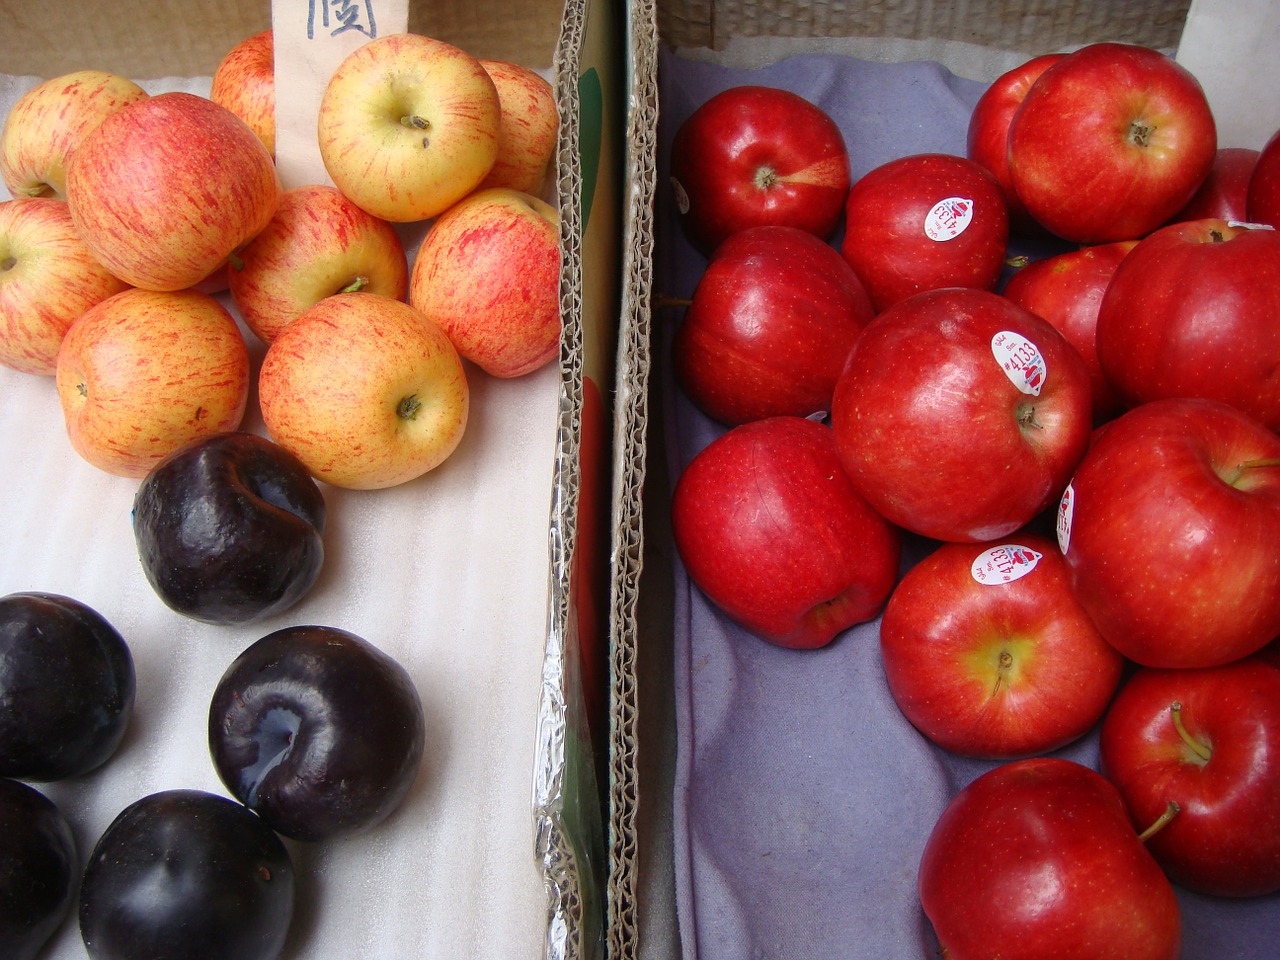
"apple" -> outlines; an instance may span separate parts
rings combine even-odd
[[[19,96],[10,109],[0,130],[0,176],[13,197],[49,197],[65,201],[67,172],[72,157],[84,139],[106,118],[131,103],[148,98],[148,94],[133,81],[106,71],[88,69],[75,71],[43,81]]]
[[[1165,668],[1193,668],[1219,665],[1254,653],[1280,634],[1280,521],[1280,436],[1221,400],[1178,398],[1147,402],[1111,421],[1098,435],[1076,470],[1059,506],[1058,537],[1077,596],[1104,637],[1124,655],[1142,665]]]
[[[246,123],[259,138],[273,157],[275,150],[275,95],[273,31],[268,29],[249,36],[233,46],[216,66],[211,79],[210,99],[228,109]]]
[[[1193,396],[1214,398],[1232,404],[1274,430],[1280,428],[1280,380],[1274,375],[1280,363],[1280,328],[1274,320],[1280,312],[1280,235],[1274,229],[1255,229],[1211,219],[1170,224],[1143,239],[1116,269],[1100,304],[1096,321],[1096,349],[1101,370],[1123,402],[1130,406],[1160,398]]]
[[[1026,211],[1014,191],[1008,164],[1008,129],[1013,116],[1032,85],[1046,69],[1064,57],[1064,53],[1050,53],[1033,57],[995,78],[979,98],[971,113],[966,131],[965,156],[988,170],[1000,185],[1009,211],[1011,230],[1017,233],[1040,233],[1039,227]]]
[[[411,222],[433,218],[477,188],[497,161],[501,129],[501,102],[494,82],[478,60],[457,46],[419,34],[385,34],[358,47],[341,62],[327,82],[319,107],[318,142],[323,165],[336,186],[364,210],[392,222]]]
[[[904,156],[876,167],[853,184],[845,204],[846,229],[840,249],[866,287],[878,312],[914,293],[945,287],[968,287],[994,291],[1004,266],[1009,230],[1009,216],[1003,193],[993,176],[975,162],[959,156],[935,153]]]
[[[1009,535],[1056,502],[1088,444],[1091,425],[1090,384],[1084,361],[1053,325],[995,293],[974,288],[947,288],[913,295],[882,312],[866,326],[853,347],[834,391],[831,421],[840,458],[856,489],[889,521],[927,538],[960,542],[992,541]]]
[[[1104,374],[1097,355],[1096,334],[1097,318],[1102,299],[1117,267],[1139,241],[1129,240],[1082,247],[1034,260],[1019,268],[1009,277],[1002,291],[1004,296],[1021,307],[1048,320],[1080,354],[1089,371],[1094,423],[1101,423],[1122,412],[1125,406]]]
[[[247,624],[290,609],[310,591],[322,569],[327,511],[323,493],[303,464],[285,449],[256,434],[234,431],[200,437],[161,460],[141,481],[133,499],[132,526],[141,568],[158,597],[171,609],[197,620],[218,624]]]
[[[559,219],[556,209],[535,196],[504,188],[488,188],[475,191],[437,217],[416,251],[409,283],[409,302],[446,333],[462,356],[496,378],[520,377],[544,366],[559,354],[561,326],[559,281],[561,266]]]
[[[523,65],[504,60],[480,58],[480,62],[493,81],[499,97],[501,117],[497,157],[489,173],[481,183],[480,188],[503,187],[540,196],[557,147],[559,117],[554,90],[547,79]]]
[[[690,579],[716,607],[745,629],[780,647],[813,649],[827,645],[846,628],[877,616],[897,579],[902,544],[900,532],[877,514],[853,488],[840,466],[830,428],[820,422],[793,416],[779,416],[735,426],[702,449],[681,473],[672,495],[671,520],[674,542]]]
[[[1280,229],[1280,130],[1267,140],[1259,154],[1250,178],[1246,194],[1246,220],[1254,223],[1264,223]]]
[[[682,228],[690,242],[707,257],[730,234],[753,225],[786,225],[803,229],[825,240],[831,237],[839,221],[850,184],[849,158],[843,135],[835,121],[815,104],[788,90],[758,85],[738,85],[717,93],[697,108],[678,128],[670,150],[670,174]]]
[[[250,370],[248,350],[236,320],[214,297],[194,291],[151,291],[130,288],[93,306],[68,329],[58,355],[55,383],[71,445],[87,462],[111,474],[141,479],[161,458],[197,437],[238,428],[248,403]]]
[[[852,268],[830,244],[799,228],[786,226],[749,227],[729,237],[716,249],[700,279],[673,343],[673,372],[682,389],[703,412],[728,426],[777,415],[808,416],[829,411],[835,383],[854,341],[875,312],[869,295]]]
[[[284,330],[268,348],[259,372],[258,386],[260,409],[269,436],[303,462],[314,477],[335,486],[359,489],[385,488],[412,480],[439,466],[455,451],[463,436],[468,417],[469,391],[463,363],[445,332],[410,305],[376,293],[340,293],[319,301]]]
[[[1128,679],[1104,717],[1099,742],[1101,771],[1118,787],[1135,824],[1151,823],[1170,802],[1178,803],[1179,813],[1148,841],[1148,849],[1175,883],[1200,893],[1224,897],[1255,897],[1280,891],[1280,689],[1280,668],[1253,656],[1221,666],[1196,670],[1141,669]]]
[[[1219,147],[1209,173],[1189,202],[1171,219],[1181,221],[1215,218],[1228,221],[1244,221],[1248,219],[1247,203],[1248,189],[1260,152],[1249,148],[1233,147]]]
[[[1177,960],[1181,946],[1181,914],[1174,890],[1134,830],[1117,788],[1094,770],[1066,758],[1040,757],[1009,761],[975,778],[952,799],[935,823],[924,848],[917,876],[921,903],[948,960],[986,960],[997,955],[1003,960]]]
[[[23,373],[51,376],[55,371],[58,350],[68,327],[91,306],[127,288],[127,284],[115,277],[101,264],[79,237],[66,203],[55,199],[31,197],[0,202],[0,364]]]
[[[279,201],[280,184],[271,155],[250,128],[232,112],[209,99],[185,92],[170,92],[128,104],[106,119],[84,140],[73,157],[67,174],[67,201],[78,230],[88,246],[112,273],[135,287],[160,291],[187,289],[220,268],[232,252],[265,228]]]
[[[1045,70],[1030,88],[1010,122],[1008,146],[1009,174],[1019,201],[1048,231],[1073,242],[1093,244],[1139,238],[1165,223],[1191,200],[1211,169],[1218,145],[1213,115],[1200,84],[1189,71],[1161,51],[1128,43],[1098,42],[1076,49]]]
[[[1102,638],[1073,594],[1064,562],[1051,538],[1024,532],[1015,540],[989,544],[943,543],[904,574],[885,606],[880,629],[881,659],[890,693],[905,717],[928,739],[945,750],[964,756],[1005,759],[1040,754],[1068,745],[1090,731],[1102,717],[1121,680],[1125,659]]]
[[[402,300],[408,292],[408,261],[401,237],[390,223],[366,212],[331,185],[306,185],[284,190],[274,215],[266,227],[234,256],[228,268],[227,281],[234,303],[246,325],[263,343],[270,344],[284,327],[322,298],[343,291],[371,292]]]
[[[37,789],[17,780],[0,778],[0,864],[5,865],[0,871],[0,955],[9,960],[37,960],[44,947],[61,927],[74,902],[80,871],[75,838],[69,823],[57,805]]]

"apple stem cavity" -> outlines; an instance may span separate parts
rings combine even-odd
[[[1165,809],[1155,821],[1139,834],[1139,840],[1144,843],[1157,833],[1163,829],[1180,813],[1181,807],[1176,801],[1170,801]]]
[[[767,191],[775,187],[779,183],[780,178],[775,170],[769,166],[761,166],[756,171],[754,179],[754,184],[756,188]]]
[[[14,268],[17,264],[17,259],[11,255],[0,258],[0,271],[8,271]]]
[[[1152,125],[1134,120],[1130,126],[1129,139],[1131,143],[1138,147],[1145,148],[1149,146],[1151,136],[1156,128]]]
[[[1043,429],[1043,425],[1036,419],[1036,409],[1034,404],[1024,404],[1019,407],[1017,414],[1017,421],[1020,427],[1030,427],[1038,430]]]
[[[1181,718],[1182,704],[1178,701],[1174,701],[1170,707],[1170,712],[1174,726],[1183,741],[1200,761],[1198,765],[1202,766],[1210,760],[1212,753],[1211,748],[1200,740],[1193,737],[1186,728]]]
[[[421,401],[416,394],[411,394],[401,399],[397,406],[396,413],[399,418],[403,420],[414,420],[421,405]]]

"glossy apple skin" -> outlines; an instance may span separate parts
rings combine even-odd
[[[34,960],[68,914],[74,901],[80,870],[74,837],[67,821],[53,801],[37,790],[17,780],[0,778],[0,955],[9,960]]]
[[[849,159],[843,135],[834,120],[818,106],[791,91],[756,85],[739,85],[720,92],[698,107],[679,127],[671,145],[670,168],[682,228],[690,242],[707,257],[728,235],[750,226],[778,224],[801,228],[825,240],[831,237],[838,223],[850,184]]]
[[[673,343],[673,370],[678,383],[695,405],[712,418],[730,426],[778,415],[808,416],[829,411],[835,383],[855,339],[875,313],[870,297],[851,267],[830,244],[797,227],[763,226],[741,230],[719,246],[702,274]]]
[[[224,106],[249,125],[273,157],[275,149],[275,100],[273,32],[269,29],[252,35],[239,42],[226,54],[215,68],[211,80],[210,99]]]
[[[198,439],[162,460],[140,483],[133,502],[132,525],[140,562],[148,582],[168,607],[191,618],[214,624],[247,624],[289,609],[311,590],[323,566],[327,510],[323,492],[300,460],[267,438],[245,432],[229,432]]]
[[[1137,836],[1118,791],[1103,776],[1080,764],[1060,758],[1044,757],[1010,761],[975,778],[946,806],[926,842],[919,870],[921,904],[950,960],[987,960],[997,951],[1003,960],[1177,960],[1181,943],[1181,918],[1173,888]]]
[[[1008,165],[1008,129],[1013,116],[1032,85],[1046,69],[1066,54],[1050,53],[1031,58],[997,77],[980,97],[973,109],[966,131],[966,156],[989,171],[1000,186],[1009,209],[1011,231],[1019,233],[1041,232],[1039,227],[1027,213],[1014,191]]]
[[[1188,668],[1220,665],[1253,653],[1280,634],[1280,535],[1280,473],[1275,467],[1243,465],[1280,458],[1280,437],[1239,411],[1218,401],[1190,398],[1151,401],[1105,424],[1076,471],[1059,507],[1058,535],[1077,596],[1109,643],[1142,666]]]
[[[1104,719],[1099,742],[1101,771],[1120,789],[1135,825],[1152,824],[1171,801],[1181,807],[1174,819],[1147,840],[1148,849],[1175,883],[1204,894],[1228,897],[1262,896],[1280,890],[1280,669],[1263,659],[1251,657],[1218,667],[1195,670],[1140,670],[1127,680]],[[1177,731],[1170,708],[1180,703],[1179,718],[1193,745]]]
[[[1280,233],[1271,229],[1251,229],[1212,219],[1171,224],[1144,238],[1118,266],[1100,304],[1096,324],[1097,357],[1104,375],[1127,406],[1170,397],[1206,397],[1229,403],[1274,430],[1280,429],[1280,379],[1274,375],[1280,363],[1280,327],[1274,320],[1280,313]]]
[[[196,960],[274,960],[282,951],[294,910],[295,876],[290,854],[279,837],[257,816],[231,799],[199,790],[169,789],[145,796],[123,809],[99,838],[87,861],[79,894],[79,927],[90,960],[127,960],[140,957],[182,956]]]
[[[1209,173],[1188,204],[1172,218],[1174,222],[1212,218],[1230,221],[1248,221],[1247,201],[1249,184],[1261,151],[1239,147],[1219,147]]]
[[[1009,124],[1009,172],[1019,201],[1048,231],[1073,242],[1092,244],[1139,238],[1165,223],[1190,200],[1211,169],[1217,148],[1215,120],[1200,84],[1188,70],[1158,50],[1130,44],[1105,42],[1086,45],[1049,67],[1033,84]]]
[[[905,573],[887,603],[880,628],[881,660],[892,697],[909,721],[938,747],[965,756],[1007,759],[1045,753],[1079,739],[1099,721],[1120,682],[1125,660],[1100,635],[1073,595],[1063,561],[1051,538],[1025,533],[994,544],[943,544]]]
[[[993,176],[977,163],[962,157],[943,154],[919,154],[892,160],[868,172],[851,187],[845,205],[846,227],[840,250],[865,285],[878,312],[913,294],[942,287],[967,287],[994,291],[1002,272],[1009,233],[1009,214],[1002,190]]]
[[[127,642],[105,617],[79,600],[57,594],[33,591],[12,593],[0,599],[0,776],[43,782],[79,776],[98,768],[113,755],[121,743],[132,715],[136,689],[135,667]]]
[[[853,488],[840,467],[830,429],[822,423],[798,417],[774,417],[734,427],[701,450],[681,474],[673,494],[671,522],[675,543],[691,580],[731,619],[766,641],[782,647],[811,649],[828,645],[843,629],[877,616],[896,581],[902,544],[900,532],[877,514]]]
[[[1099,424],[1119,414],[1125,407],[1103,372],[1097,354],[1096,336],[1097,318],[1103,297],[1118,265],[1138,242],[1131,240],[1082,247],[1033,261],[1020,268],[1009,278],[1002,291],[1007,299],[1049,321],[1079,353],[1089,371],[1094,424]]]
[[[231,792],[283,836],[304,841],[317,841],[358,833],[381,822],[403,803],[418,773],[425,745],[425,718],[414,682],[402,665],[368,641],[334,626],[300,625],[283,628],[257,640],[235,659],[218,683],[211,701],[208,723],[209,750],[218,775]]]
[[[861,494],[886,518],[905,529],[935,539],[968,543],[992,540],[1010,535],[1056,501],[1089,442],[1091,421],[1089,377],[1083,360],[1051,324],[994,293],[977,289],[951,288],[917,294],[879,314],[862,332],[836,385],[831,421],[842,464]],[[1035,347],[1017,358],[1017,368],[1008,373],[994,352],[996,343]]]
[[[1267,140],[1260,152],[1250,179],[1246,196],[1246,219],[1250,222],[1263,223],[1280,228],[1280,130]]]

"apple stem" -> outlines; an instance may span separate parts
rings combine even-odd
[[[1150,137],[1155,127],[1135,121],[1130,125],[1130,141],[1135,145],[1139,147],[1146,147],[1149,145]]]
[[[243,258],[237,254],[233,253],[228,256],[227,262],[230,267],[238,272],[243,271],[245,265]]]
[[[415,393],[401,399],[397,407],[396,413],[399,418],[405,420],[414,420],[421,405],[421,402]]]
[[[1026,255],[1016,255],[1008,258],[1004,261],[1006,266],[1015,269],[1019,269],[1026,266],[1030,261],[1030,257]]]
[[[17,262],[16,258],[12,256],[6,256],[2,259],[0,259],[0,271],[7,271],[12,269],[16,266]]]
[[[680,298],[663,295],[659,295],[658,301],[658,305],[660,309],[675,307],[687,307],[692,304],[692,300],[687,298]]]
[[[1150,838],[1168,825],[1180,811],[1180,805],[1175,801],[1170,801],[1163,812],[1155,821],[1139,834],[1139,840],[1145,843]]]
[[[1034,404],[1026,404],[1019,413],[1017,418],[1020,425],[1031,427],[1037,429],[1043,429],[1043,426],[1036,419],[1036,410]]]
[[[357,292],[364,288],[368,283],[368,277],[359,274],[350,284],[342,288],[339,292],[345,293],[352,292]]]
[[[1230,482],[1233,485],[1247,471],[1254,468],[1263,468],[1280,466],[1280,458],[1260,458],[1251,460],[1243,461],[1237,465],[1236,473]]]
[[[1173,723],[1180,737],[1195,754],[1203,761],[1207,762],[1211,757],[1212,750],[1202,742],[1191,736],[1184,724],[1181,717],[1182,704],[1178,701],[1174,701],[1170,707],[1170,711]]]
[[[418,115],[407,115],[402,117],[400,121],[402,125],[409,126],[424,130],[429,128],[430,124],[428,120]]]
[[[779,182],[779,178],[775,170],[768,166],[763,166],[757,169],[754,180],[754,184],[758,189],[767,190],[771,189]]]

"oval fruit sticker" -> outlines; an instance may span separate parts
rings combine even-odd
[[[1068,484],[1064,491],[1058,507],[1056,525],[1056,533],[1060,551],[1065,555],[1069,548],[1074,511],[1074,491],[1072,485]]]
[[[936,203],[926,216],[924,229],[927,236],[932,240],[942,242],[953,239],[963,233],[973,219],[973,199],[958,197],[948,197]]]
[[[993,355],[1015,387],[1024,394],[1039,396],[1047,377],[1047,365],[1037,346],[1025,337],[1013,331],[1001,331],[993,336],[991,343]]]
[[[974,580],[983,585],[998,585],[1015,581],[1028,574],[1034,569],[1043,554],[1022,545],[1011,543],[992,547],[985,550],[976,557],[971,566],[971,573]]]

